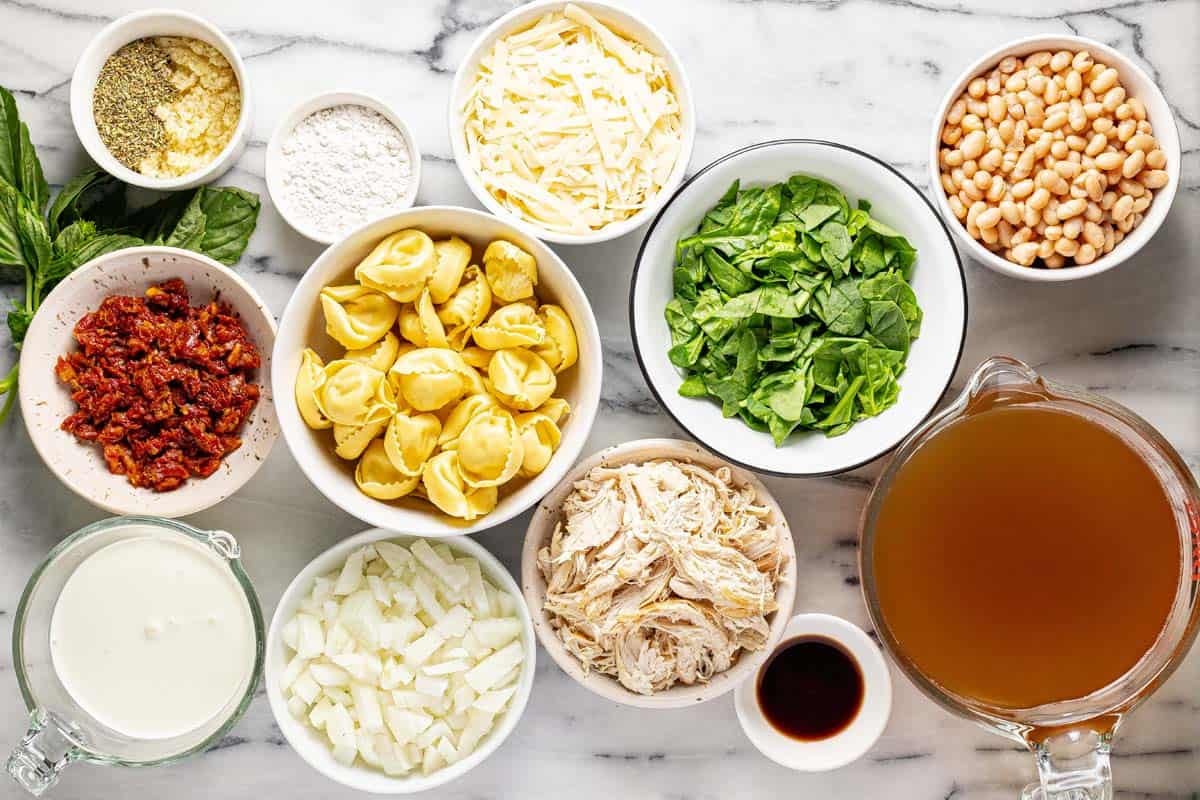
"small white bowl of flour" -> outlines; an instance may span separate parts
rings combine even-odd
[[[326,92],[308,99],[286,114],[269,139],[266,158],[266,184],[272,201],[279,213],[297,232],[314,241],[330,245],[361,225],[412,206],[420,183],[421,157],[415,141],[402,119],[381,100],[355,91]]]

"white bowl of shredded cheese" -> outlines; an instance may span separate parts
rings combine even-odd
[[[448,114],[449,132],[455,160],[468,186],[486,209],[546,241],[564,244],[591,244],[622,236],[650,220],[684,179],[694,144],[696,121],[690,87],[677,54],[649,24],[625,9],[607,3],[543,0],[523,5],[495,21],[477,39],[455,73]]]

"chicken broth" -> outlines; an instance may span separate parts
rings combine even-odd
[[[1169,496],[1145,459],[1124,439],[1069,404],[1052,401],[1009,404],[985,394],[971,411],[928,438],[899,470],[879,509],[872,558],[880,611],[901,655],[932,681],[952,693],[997,707],[1018,709],[1083,697],[1119,679],[1152,647],[1168,619],[1181,577],[1180,539]]]

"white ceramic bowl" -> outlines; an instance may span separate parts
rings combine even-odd
[[[283,187],[282,145],[298,123],[317,111],[341,105],[358,105],[374,110],[394,125],[404,139],[409,152],[411,167],[411,179],[407,192],[395,205],[372,216],[377,218],[409,208],[415,203],[421,176],[421,155],[414,137],[405,122],[390,106],[374,96],[357,92],[341,90],[321,93],[306,100],[287,113],[273,131],[267,146],[265,166],[265,178],[269,194],[278,212],[291,227],[307,238],[322,244],[331,244],[341,236],[331,236],[306,223],[287,202]],[[361,219],[357,224],[365,224],[372,219]]]
[[[629,706],[651,709],[665,709],[692,706],[724,695],[749,677],[767,657],[783,635],[795,601],[797,570],[794,541],[784,513],[765,485],[751,473],[729,464],[693,443],[672,439],[642,439],[607,448],[583,460],[546,496],[532,517],[523,546],[521,572],[522,589],[540,642],[550,656],[571,678],[599,696]],[[613,677],[594,671],[585,671],[580,661],[567,650],[557,635],[544,609],[546,582],[537,565],[537,552],[548,543],[561,516],[562,505],[578,481],[596,466],[615,466],[664,458],[686,461],[711,469],[729,467],[736,484],[753,488],[760,504],[768,508],[779,533],[779,546],[789,558],[780,575],[776,595],[778,609],[767,617],[770,627],[766,646],[759,651],[743,652],[731,669],[712,677],[709,682],[690,686],[679,684],[652,695],[643,695],[629,690]]]
[[[504,221],[483,212],[458,207],[426,206],[401,212],[363,226],[322,253],[305,274],[294,291],[281,320],[275,347],[272,379],[285,441],[308,478],[329,500],[357,518],[382,528],[433,537],[471,533],[498,525],[531,507],[561,479],[579,454],[590,431],[599,404],[602,370],[602,354],[598,328],[588,299],[569,269],[548,246]],[[318,294],[327,285],[352,282],[354,268],[384,236],[408,228],[418,228],[436,237],[456,234],[473,245],[478,256],[490,241],[505,238],[535,256],[539,272],[538,296],[561,305],[572,320],[579,342],[578,364],[560,375],[556,395],[568,399],[572,412],[563,422],[561,443],[546,469],[533,479],[501,488],[499,505],[490,513],[470,523],[448,517],[429,504],[414,498],[389,503],[368,497],[359,490],[354,479],[354,463],[335,456],[330,431],[313,431],[302,421],[295,402],[294,383],[303,350],[310,346],[327,361],[341,357],[343,350],[326,334]]]
[[[80,56],[72,76],[70,95],[71,116],[78,137],[91,158],[104,170],[127,184],[156,190],[171,191],[187,189],[212,182],[233,166],[244,150],[249,137],[252,117],[251,94],[243,61],[233,44],[218,28],[206,20],[186,12],[167,9],[147,9],[121,17],[104,27],[91,41]],[[193,172],[174,178],[153,178],[131,170],[111,155],[99,136],[93,113],[93,92],[100,70],[113,53],[130,42],[150,36],[178,36],[194,38],[211,44],[223,54],[236,74],[241,92],[241,116],[232,136],[222,151],[208,164]]]
[[[962,267],[946,226],[920,191],[897,171],[872,155],[844,145],[814,140],[780,140],[753,145],[720,158],[693,176],[668,202],[645,237],[635,265],[630,297],[630,315],[634,349],[647,383],[663,407],[688,434],[724,458],[756,471],[790,477],[828,475],[856,468],[891,450],[933,410],[953,377],[963,347],[966,325],[966,290]],[[694,232],[704,215],[737,178],[744,186],[777,183],[799,172],[830,181],[845,193],[851,204],[863,198],[872,202],[871,215],[905,235],[918,252],[912,285],[924,314],[920,336],[914,341],[900,382],[901,392],[897,403],[877,416],[859,421],[846,433],[831,439],[818,432],[794,433],[782,447],[775,447],[770,435],[751,430],[739,418],[724,419],[718,404],[707,398],[692,399],[678,395],[683,373],[669,361],[670,334],[663,310],[673,295],[672,274],[677,240]]]
[[[515,582],[501,563],[481,545],[463,536],[444,540],[454,551],[478,560],[485,577],[499,589],[513,596],[523,625],[522,638],[525,656],[517,692],[502,717],[469,756],[427,776],[416,773],[402,777],[390,776],[379,770],[357,765],[347,766],[334,760],[327,738],[291,715],[279,686],[279,678],[289,660],[287,648],[282,639],[282,628],[295,614],[300,603],[311,590],[315,578],[340,566],[353,550],[382,539],[406,545],[419,538],[376,528],[364,531],[342,541],[314,558],[292,581],[282,595],[271,622],[267,637],[264,682],[270,706],[277,723],[288,742],[304,761],[330,779],[357,790],[379,794],[405,794],[423,791],[443,785],[467,773],[494,753],[516,726],[524,711],[533,685],[536,661],[536,642],[528,612],[520,600],[520,592]]]
[[[825,614],[801,614],[791,619],[775,652],[796,640],[823,639],[832,640],[850,654],[859,667],[863,683],[863,698],[858,713],[846,728],[825,740],[801,741],[781,733],[766,718],[757,700],[757,690],[762,669],[738,686],[735,696],[735,709],[744,732],[762,754],[781,765],[798,771],[815,772],[835,769],[849,764],[864,755],[882,735],[891,714],[892,688],[888,666],[878,646],[856,625],[840,618]]]
[[[467,157],[462,112],[463,100],[470,92],[481,61],[499,39],[529,27],[545,14],[560,10],[569,3],[565,0],[537,0],[519,6],[496,20],[477,37],[455,73],[451,88],[448,116],[449,135],[455,161],[466,183],[481,204],[491,212],[544,240],[561,244],[592,244],[620,237],[646,223],[662,206],[684,179],[690,160],[696,135],[696,116],[691,88],[679,57],[663,37],[643,19],[619,5],[591,0],[578,0],[574,3],[619,33],[641,44],[664,59],[681,112],[683,137],[677,161],[665,184],[643,209],[627,219],[587,234],[569,234],[544,229],[515,215],[498,202],[486,188]]]
[[[269,380],[275,322],[265,303],[247,283],[227,267],[194,252],[169,247],[149,246],[126,249],[100,256],[69,274],[46,298],[30,326],[21,351],[19,393],[23,421],[36,450],[54,474],[79,496],[115,514],[149,514],[165,517],[178,517],[206,509],[235,493],[255,474],[269,453],[279,431]],[[53,373],[58,357],[74,350],[73,328],[84,315],[96,309],[110,295],[142,295],[151,285],[176,277],[183,279],[190,291],[192,306],[206,302],[217,294],[236,311],[261,354],[262,363],[256,381],[261,387],[261,397],[241,434],[243,445],[223,460],[218,470],[206,479],[193,478],[174,491],[162,493],[132,486],[125,477],[108,472],[99,446],[80,442],[59,427],[65,418],[77,410],[68,390]]]
[[[1040,35],[1020,39],[991,50],[971,64],[949,88],[933,119],[929,156],[930,190],[941,214],[969,256],[997,272],[1028,281],[1057,282],[1082,279],[1108,271],[1132,257],[1150,240],[1167,216],[1179,184],[1181,172],[1181,148],[1174,113],[1161,91],[1149,76],[1131,59],[1110,46],[1088,38],[1068,35]],[[974,77],[989,72],[1007,55],[1022,57],[1041,50],[1088,50],[1096,61],[1116,68],[1129,96],[1142,100],[1160,148],[1167,157],[1168,184],[1155,192],[1154,199],[1141,223],[1107,254],[1086,265],[1054,269],[1023,267],[991,252],[968,234],[964,226],[951,211],[940,181],[939,159],[941,130],[950,107]]]

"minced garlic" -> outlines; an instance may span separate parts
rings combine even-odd
[[[241,91],[235,71],[220,51],[206,42],[184,37],[154,37],[155,44],[167,52],[171,61],[170,81],[177,91],[175,99],[155,107],[155,115],[162,121],[166,136],[166,147],[149,155],[140,162],[138,172],[149,177],[168,178],[189,174],[207,165],[223,150],[233,136],[241,114]]]

